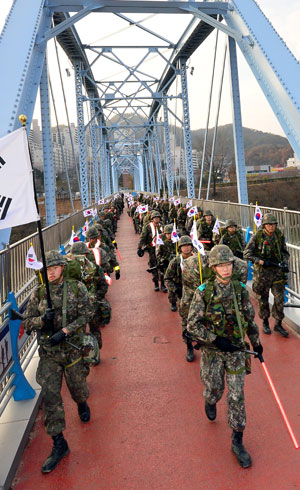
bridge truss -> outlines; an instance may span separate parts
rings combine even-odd
[[[86,207],[110,194],[118,191],[120,175],[129,174],[133,177],[133,187],[145,191],[174,193],[175,165],[169,121],[171,116],[178,123],[183,135],[188,198],[195,198],[195,189],[192,153],[187,75],[187,67],[189,58],[216,28],[228,36],[228,51],[232,99],[234,140],[239,202],[243,204],[248,203],[236,47],[238,45],[262,89],[296,154],[300,157],[300,68],[298,62],[274,29],[254,0],[243,0],[191,2],[186,1],[112,0],[27,0],[25,11],[23,0],[15,0],[5,23],[0,42],[0,58],[5,69],[5,77],[0,78],[0,93],[5,96],[1,104],[0,137],[20,126],[18,115],[27,114],[29,131],[39,87],[40,91],[47,225],[56,221],[55,192],[55,170],[53,162],[49,101],[47,42],[55,37],[71,62],[74,70],[78,134],[80,190],[82,206]],[[90,16],[97,17],[99,29],[109,20],[113,32],[115,19],[127,26],[134,25],[147,42],[141,43],[124,42],[117,44],[90,42],[90,36],[80,28],[80,21]],[[177,38],[169,34],[168,23],[180,15],[180,28],[177,32]],[[137,19],[137,15],[153,16],[152,28],[146,27],[142,19]],[[8,242],[9,230],[0,233],[0,249]],[[87,154],[87,138],[92,149],[91,159]],[[173,109],[181,104],[182,116]],[[180,83],[180,91],[173,88]]]

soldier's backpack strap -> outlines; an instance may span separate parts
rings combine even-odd
[[[63,290],[63,297],[62,314],[62,329],[66,327],[66,323],[67,305],[67,281],[64,281]]]

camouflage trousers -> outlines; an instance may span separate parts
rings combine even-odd
[[[201,350],[200,373],[201,379],[205,387],[203,394],[206,401],[210,404],[215,404],[220,400],[224,392],[225,384],[225,375],[228,388],[227,400],[228,410],[228,423],[232,430],[237,431],[243,431],[246,424],[246,418],[244,398],[245,357],[245,353],[241,352],[227,353],[202,347]]]
[[[89,368],[85,366],[82,360],[77,361],[81,355],[79,351],[71,347],[67,349],[61,344],[53,350],[46,351],[43,347],[39,347],[39,354],[40,358],[35,380],[42,386],[42,395],[44,403],[44,422],[47,433],[51,436],[55,436],[66,429],[63,401],[61,395],[62,380],[64,375],[66,383],[73,400],[78,404],[87,400],[89,393],[86,378]]]
[[[157,263],[155,249],[155,247],[151,247],[148,251],[149,255],[148,260],[148,264],[149,268],[156,267]],[[156,268],[156,270],[152,272],[152,281],[154,282],[158,282],[159,278],[158,271]]]
[[[284,316],[284,294],[286,281],[281,270],[270,270],[254,271],[252,289],[257,294],[259,303],[259,317],[262,319],[267,319],[270,317],[269,296],[269,292],[271,291],[274,297],[274,303],[272,307],[272,315],[275,320],[283,320]]]

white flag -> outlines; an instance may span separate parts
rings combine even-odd
[[[192,207],[193,205],[193,204],[192,200],[188,201],[186,204],[186,208],[188,209]]]
[[[67,243],[72,246],[75,242],[79,242],[80,240],[79,238],[75,233],[73,229],[71,235],[69,242]]]
[[[93,211],[93,215],[95,218],[98,214],[98,212],[96,208],[94,208]]]
[[[22,127],[0,139],[0,229],[4,229],[40,220],[35,202],[32,172],[32,168],[30,160],[26,131],[25,127]]]
[[[93,210],[91,207],[90,209],[88,209],[84,211],[83,212],[83,216],[85,217],[92,216],[94,215]]]
[[[148,205],[141,205],[137,208],[139,208],[138,212],[141,214],[148,212]]]
[[[256,203],[256,205],[254,217],[254,221],[257,227],[260,227],[262,223],[262,213],[260,209]]]
[[[196,240],[198,239],[197,228],[196,224],[196,220],[194,219],[193,225],[190,233],[190,236],[192,240],[196,239]]]
[[[205,250],[203,245],[198,239],[194,239],[192,240],[194,248],[196,248],[198,252],[202,255],[205,255]]]
[[[197,207],[195,206],[191,208],[190,208],[187,214],[188,217],[191,217],[197,214],[198,212]]]
[[[174,202],[174,197],[171,197],[167,200],[170,202]]]
[[[82,235],[85,237],[86,237],[87,229],[88,231],[89,224],[88,220],[86,220],[82,231]]]
[[[164,243],[161,237],[158,232],[158,228],[157,230],[156,243],[156,245],[164,245]]]
[[[176,225],[174,220],[173,228],[171,236],[171,240],[174,244],[175,243],[179,241],[179,237],[176,230]]]
[[[98,205],[103,205],[104,203],[104,199],[100,199],[99,201],[98,199]]]
[[[181,201],[179,200],[181,199],[177,199],[174,201],[174,205],[177,206],[179,205]]]
[[[217,217],[212,231],[214,232],[212,233],[215,233],[219,235],[220,234],[220,230],[219,221]]]
[[[27,253],[26,260],[26,268],[34,269],[35,270],[40,270],[42,267],[43,269],[43,263],[38,261],[37,260],[37,259],[33,246],[30,246],[30,247]]]

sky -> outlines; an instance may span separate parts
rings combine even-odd
[[[209,95],[215,34],[214,32],[198,49],[188,62],[188,83],[191,129],[205,128],[207,118],[208,96]],[[244,58],[238,50],[238,59],[243,126],[267,132],[284,135],[282,130]],[[93,14],[77,23],[76,27],[81,37],[83,42],[108,44],[142,44],[150,40],[150,36],[141,32],[135,27],[128,27],[128,24],[114,16],[106,17],[112,14]],[[300,12],[300,0],[258,0],[258,4],[297,59],[300,59],[300,44],[298,39]],[[188,16],[182,20],[182,16],[173,15],[168,19],[166,15],[162,22],[157,16],[139,14],[135,16],[131,15],[135,20],[147,17],[143,25],[158,32],[172,41],[177,41]],[[55,101],[58,111],[58,119],[60,124],[66,124],[66,119],[54,45],[52,40],[49,44],[50,77],[53,85]],[[62,69],[64,85],[67,96],[70,121],[76,123],[75,94],[73,70],[69,61],[63,52],[59,49],[59,57]],[[228,67],[226,62],[220,112],[219,125],[232,122]],[[225,36],[221,34],[219,40],[216,68],[216,74],[213,92],[214,97],[209,126],[213,127],[216,117],[216,102],[219,89],[221,68],[225,42]],[[114,75],[121,80],[126,74],[126,70],[103,60],[102,65],[95,65],[95,79],[110,79]],[[155,74],[160,78],[162,68],[164,64],[159,57],[150,56],[144,66],[148,73]],[[131,54],[120,49],[117,53],[126,64],[131,64],[143,55],[142,50],[136,50]],[[11,4],[11,0],[2,0],[0,7],[0,31]],[[182,117],[182,107],[179,101],[171,106],[178,116]],[[173,94],[180,93],[180,83],[174,83],[171,90]],[[39,101],[37,101],[34,117],[40,119]],[[52,110],[52,125],[56,124]],[[170,118],[170,124],[175,123],[175,119]],[[169,56],[166,49],[163,56]],[[191,76],[191,67],[195,68]],[[66,68],[71,76],[67,76]]]

